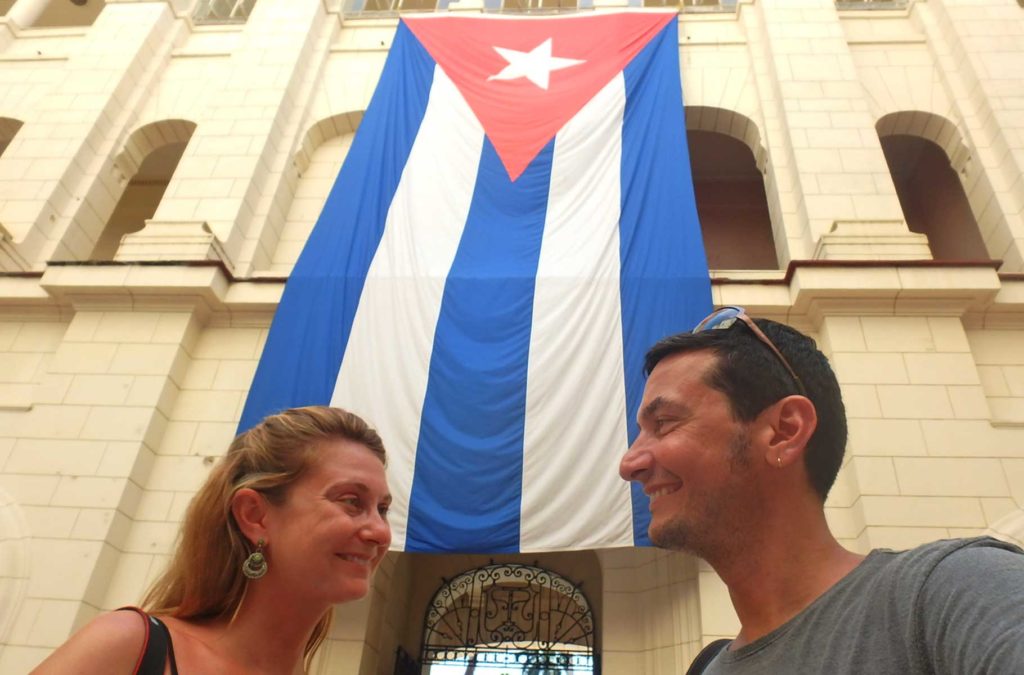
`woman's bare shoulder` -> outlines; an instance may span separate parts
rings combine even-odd
[[[92,672],[132,673],[143,647],[147,630],[144,618],[134,611],[114,611],[98,616],[77,632],[33,671],[33,675]]]

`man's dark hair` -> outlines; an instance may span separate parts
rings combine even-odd
[[[730,402],[734,417],[742,422],[750,422],[767,407],[788,395],[800,393],[798,386],[786,368],[765,344],[740,320],[728,328],[708,330],[694,334],[682,333],[662,339],[649,350],[645,359],[645,372],[649,375],[662,359],[678,353],[708,350],[717,355],[717,367],[707,375],[707,384],[725,395]],[[847,422],[839,385],[826,357],[818,350],[814,340],[789,326],[765,319],[755,319],[755,323],[775,345],[798,375],[817,412],[818,427],[807,443],[805,462],[812,486],[823,502],[834,483],[842,462],[847,440]]]

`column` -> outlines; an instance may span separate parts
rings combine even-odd
[[[28,28],[34,25],[38,19],[48,6],[51,0],[17,0],[5,16],[8,21],[15,24],[19,28]]]

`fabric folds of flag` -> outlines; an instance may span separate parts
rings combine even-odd
[[[383,74],[323,212],[285,287],[241,420],[242,430],[282,407],[328,403],[353,410],[378,428],[388,449],[394,549],[414,551],[515,552],[613,547],[647,543],[647,498],[617,476],[618,460],[636,435],[635,414],[643,391],[642,355],[658,337],[690,328],[710,307],[710,285],[692,191],[681,94],[676,13],[630,12],[539,19],[449,16],[401,20]]]

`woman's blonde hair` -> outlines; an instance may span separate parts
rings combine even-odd
[[[238,489],[250,488],[260,492],[272,503],[282,504],[290,486],[316,461],[319,445],[324,441],[339,439],[361,443],[385,463],[386,458],[384,446],[377,432],[358,416],[342,409],[323,406],[290,409],[267,417],[257,425],[237,436],[189,505],[182,527],[179,544],[168,568],[149,590],[141,604],[146,610],[188,620],[233,617],[243,599],[247,581],[240,568],[253,547],[240,530],[231,511],[232,497]],[[327,635],[332,614],[329,609],[317,624],[304,650],[304,661],[307,669],[314,653]]]

